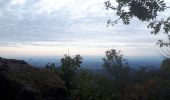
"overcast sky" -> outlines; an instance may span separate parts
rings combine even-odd
[[[162,39],[162,35],[155,36],[150,34],[150,30],[146,28],[147,24],[134,19],[129,26],[124,26],[121,22],[114,26],[106,27],[106,21],[110,19],[116,19],[114,12],[105,10],[104,4],[105,0],[0,0],[0,55],[5,56],[28,56],[35,55],[33,56],[56,55],[62,55],[68,52],[68,48],[71,54],[92,55],[104,55],[104,51],[112,48],[122,50],[124,55],[129,56],[159,55],[159,48],[155,45],[158,39]],[[160,14],[161,16],[166,17],[168,16],[168,11]]]

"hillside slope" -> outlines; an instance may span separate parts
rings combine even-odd
[[[26,61],[12,59],[8,59],[0,58],[0,99],[9,100],[65,100],[66,90],[64,83],[60,78],[57,73],[47,68],[40,69],[30,65],[25,62]]]

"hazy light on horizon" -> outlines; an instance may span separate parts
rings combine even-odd
[[[112,48],[108,48],[104,47],[102,48],[96,47],[92,45],[91,47],[88,45],[83,47],[79,45],[77,46],[44,46],[38,45],[40,46],[30,45],[20,45],[18,46],[13,46],[5,47],[1,47],[0,51],[0,55],[3,56],[14,56],[12,57],[19,56],[62,56],[69,53],[70,55],[74,55],[79,54],[83,56],[103,56],[105,55],[105,51],[110,49]],[[128,45],[120,46],[124,44],[117,44],[117,48],[116,46],[111,49],[114,49],[121,50],[123,55],[128,56],[155,56],[159,55],[156,45],[155,47],[151,45],[150,44],[150,48],[146,47],[142,45],[138,45],[142,47],[138,48],[131,46],[131,47]],[[151,50],[154,49],[156,50]]]

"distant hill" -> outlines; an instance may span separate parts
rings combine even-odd
[[[126,57],[127,60],[130,66],[130,67],[135,68],[137,68],[141,66],[148,66],[159,67],[163,59],[157,56],[148,56],[144,57]],[[25,60],[27,62],[32,65],[39,67],[44,67],[46,64],[51,63],[55,63],[59,68],[60,64],[60,59],[63,57],[31,57],[27,58],[19,58]],[[83,68],[92,69],[100,69],[102,68],[102,64],[103,64],[102,58],[105,58],[101,56],[85,56],[84,58],[83,56],[83,61],[82,66]]]

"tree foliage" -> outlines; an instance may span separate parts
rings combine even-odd
[[[71,97],[75,100],[169,100],[170,97],[168,93],[170,92],[170,77],[169,79],[170,74],[164,74],[165,71],[169,73],[166,68],[169,64],[169,59],[166,60],[162,62],[161,69],[154,69],[148,66],[146,67],[142,67],[139,69],[130,69],[127,71],[133,75],[129,76],[128,75],[124,73],[126,68],[127,68],[126,62],[124,60],[123,55],[121,55],[121,52],[113,49],[110,50],[106,51],[106,57],[102,60],[104,60],[104,68],[109,69],[105,72],[99,73],[93,73],[93,72],[89,70],[85,70],[81,69],[75,76],[73,81],[71,82],[75,85],[74,86],[71,90]],[[109,74],[109,76],[108,77],[108,71],[113,74]],[[124,77],[127,76],[129,77]]]
[[[66,83],[66,85],[70,85],[70,83],[72,80],[78,68],[82,67],[80,66],[82,62],[83,58],[79,55],[76,55],[73,59],[71,56],[67,55],[65,55],[65,57],[61,59],[61,68],[62,76]]]
[[[128,64],[121,54],[121,52],[119,51],[114,50],[116,49],[113,49],[106,51],[106,58],[103,58],[104,63],[103,66],[111,75],[113,75],[114,78],[119,79],[124,77],[122,76],[126,76],[128,73]]]
[[[170,75],[170,58],[166,58],[166,59],[162,61],[161,68],[161,69],[164,73],[165,74],[166,74]]]
[[[116,0],[117,4],[116,6],[113,6],[111,2],[109,1],[105,2],[106,8],[108,10],[110,9],[116,11],[116,15],[120,17],[118,19],[114,21],[110,20],[107,21],[108,25],[112,25],[117,24],[119,20],[123,20],[122,21],[125,25],[129,25],[131,19],[136,18],[143,22],[144,21],[149,22],[148,28],[152,29],[151,34],[155,34],[155,35],[162,31],[167,35],[169,41],[158,40],[157,44],[161,47],[165,46],[168,47],[170,46],[170,40],[169,36],[170,28],[170,17],[166,18],[162,18],[161,20],[157,19],[158,15],[159,12],[163,12],[167,9],[169,8],[166,4],[164,0]]]
[[[158,14],[158,12],[160,12],[164,11],[167,7],[164,1],[165,0],[117,0],[115,1],[119,4],[117,6],[113,6],[111,2],[109,1],[105,2],[106,7],[107,11],[109,8],[116,11],[116,15],[118,15],[121,20],[122,18],[123,23],[126,25],[128,25],[130,23],[130,19],[134,18],[135,17],[142,21],[148,21],[152,20],[156,18]]]

